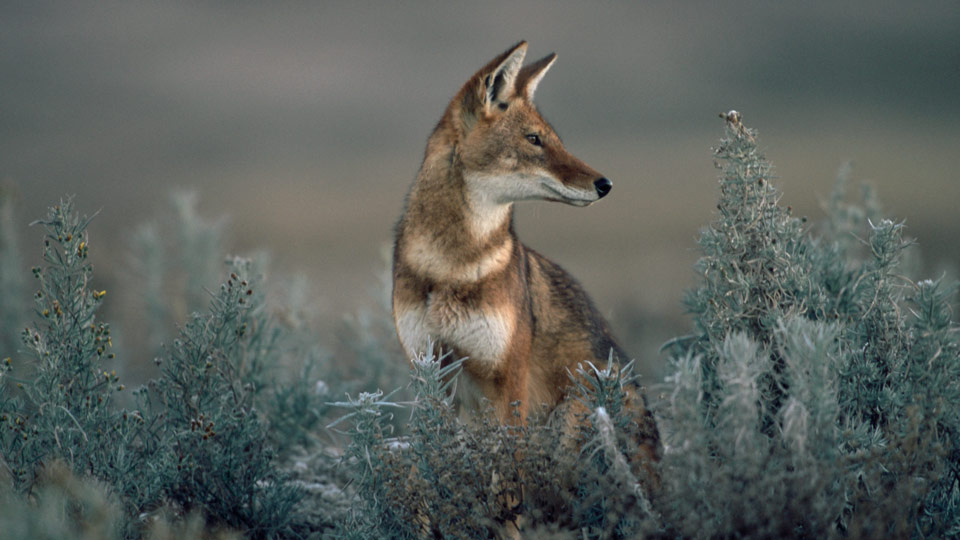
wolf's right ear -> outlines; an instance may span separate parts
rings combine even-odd
[[[521,41],[494,59],[474,75],[467,84],[461,105],[461,117],[464,129],[468,131],[480,116],[494,113],[499,106],[506,103],[515,93],[515,84],[527,50],[527,41]]]
[[[505,102],[514,94],[515,82],[524,60],[527,48],[527,43],[522,41],[490,63],[487,67],[494,66],[492,70],[487,70],[483,77],[482,86],[484,90],[484,105],[489,109],[498,103]]]

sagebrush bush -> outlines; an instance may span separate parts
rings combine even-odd
[[[43,254],[44,266],[32,269],[38,285],[34,300],[37,323],[22,330],[22,349],[17,361],[31,359],[32,374],[20,369],[15,378],[11,376],[13,362],[8,358],[5,362],[6,376],[1,379],[0,420],[6,429],[0,430],[0,448],[16,488],[29,492],[47,463],[61,459],[76,473],[104,478],[123,494],[137,492],[135,468],[140,465],[132,453],[116,450],[132,446],[139,432],[139,413],[122,411],[110,406],[115,393],[122,389],[115,372],[104,367],[104,362],[114,356],[109,325],[97,319],[96,314],[107,292],[93,286],[86,227],[89,222],[73,212],[69,200],[51,209],[46,219],[36,222],[44,227]]]
[[[276,537],[299,529],[293,508],[299,499],[299,489],[280,468],[267,426],[271,423],[258,407],[268,408],[274,394],[266,390],[265,369],[285,350],[277,344],[282,334],[265,311],[261,293],[247,261],[234,258],[229,278],[210,299],[208,312],[196,312],[158,358],[160,377],[135,392],[136,409],[128,410],[113,406],[114,396],[123,389],[114,370],[106,369],[104,362],[113,357],[111,329],[95,315],[107,293],[93,286],[86,218],[79,217],[68,200],[51,209],[46,219],[39,222],[45,229],[43,265],[32,270],[39,284],[35,299],[37,323],[23,331],[22,361],[31,367],[12,377],[10,360],[5,361],[0,398],[0,446],[12,489],[32,497],[49,488],[39,483],[45,471],[60,461],[78,477],[99,480],[122,508],[118,522],[108,529],[121,536],[136,536],[147,530],[156,516],[169,515],[177,519],[195,512],[211,526],[234,528],[254,537]],[[280,393],[283,403],[291,402],[289,390]]]
[[[314,297],[305,278],[297,275],[277,284],[264,278],[270,273],[270,257],[262,252],[243,262],[226,254],[227,218],[207,219],[197,213],[198,198],[191,192],[178,192],[170,198],[166,216],[147,222],[135,230],[131,240],[130,274],[124,281],[136,293],[125,299],[123,308],[128,320],[141,323],[121,326],[126,335],[136,337],[135,342],[126,348],[141,356],[161,358],[183,337],[177,337],[178,327],[209,308],[212,293],[233,270],[231,266],[241,263],[251,282],[256,281],[255,296],[248,299],[247,306],[256,305],[256,334],[243,362],[243,377],[252,391],[252,399],[262,421],[269,423],[267,435],[276,451],[284,456],[315,444],[327,413],[326,394],[340,391],[345,382],[331,372],[331,354],[316,337],[315,322],[317,307],[309,304]]]
[[[200,510],[211,520],[254,536],[272,537],[288,530],[299,492],[277,468],[276,457],[263,421],[258,412],[258,395],[265,365],[274,359],[280,330],[271,325],[264,311],[259,286],[249,274],[250,261],[234,259],[230,276],[211,300],[209,313],[194,313],[161,359],[162,376],[152,383],[148,394],[142,390],[158,429],[150,434],[167,435],[148,442],[156,445],[157,459],[165,468],[158,471],[166,498],[187,511]]]
[[[829,216],[819,236],[778,204],[779,195],[770,183],[770,167],[758,150],[754,134],[733,114],[727,117],[727,133],[716,153],[722,166],[720,216],[701,236],[700,282],[686,299],[695,321],[694,333],[673,343],[679,369],[672,379],[672,399],[661,412],[669,446],[663,467],[696,470],[696,489],[685,482],[667,482],[676,492],[671,510],[685,535],[702,535],[704,523],[720,524],[709,536],[728,533],[755,538],[771,535],[887,537],[956,535],[960,524],[957,451],[959,447],[957,407],[960,403],[960,349],[949,303],[955,289],[933,281],[914,282],[898,273],[910,242],[903,237],[903,224],[881,218],[868,191],[860,208],[843,202],[846,180],[842,177],[828,206]]]

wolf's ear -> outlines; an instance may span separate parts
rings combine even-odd
[[[523,96],[528,100],[532,100],[537,87],[543,77],[553,64],[557,57],[556,53],[551,53],[545,57],[523,68],[516,77],[516,93]]]
[[[495,59],[481,72],[482,78],[481,85],[484,91],[484,105],[488,110],[498,103],[505,102],[513,95],[517,76],[520,71],[527,49],[526,41],[522,41]]]
[[[508,99],[515,94],[516,82],[528,45],[525,41],[521,41],[491,61],[477,72],[466,84],[454,102],[459,118],[458,129],[463,133],[469,132],[480,118],[496,113],[499,108],[506,108]]]

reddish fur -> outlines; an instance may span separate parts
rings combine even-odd
[[[534,84],[554,60],[553,54],[518,71],[503,67],[506,63],[518,68],[527,44],[521,42],[480,69],[455,95],[429,139],[423,164],[408,196],[404,213],[396,228],[393,304],[398,333],[408,355],[423,354],[427,336],[455,358],[467,357],[462,373],[491,403],[501,423],[514,422],[512,403],[519,402],[519,421],[551,413],[564,399],[570,387],[570,375],[585,360],[604,366],[611,348],[619,359],[627,357],[613,339],[607,325],[577,281],[556,264],[520,243],[512,226],[512,200],[504,197],[548,199],[584,206],[599,198],[593,185],[602,175],[569,153],[530,100]],[[656,461],[660,453],[657,429],[640,393],[634,394],[643,458]],[[529,142],[531,132],[539,136],[542,147]]]

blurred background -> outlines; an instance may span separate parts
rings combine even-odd
[[[77,207],[87,213],[100,212],[89,229],[98,278],[109,289],[131,271],[128,248],[134,227],[167,213],[169,194],[183,188],[196,191],[202,216],[228,216],[226,231],[232,253],[271,252],[277,279],[296,272],[310,278],[317,305],[332,329],[345,314],[373,304],[402,200],[419,167],[426,139],[451,97],[476,69],[520,39],[529,40],[529,61],[555,51],[560,57],[537,91],[537,102],[572,152],[614,181],[612,195],[586,209],[543,203],[519,204],[517,225],[521,239],[577,275],[650,376],[661,377],[665,361],[655,353],[662,342],[688,328],[681,303],[682,291],[695,283],[696,231],[713,220],[717,186],[711,150],[723,132],[718,113],[735,107],[758,132],[767,156],[774,164],[784,202],[815,222],[842,163],[853,161],[853,179],[873,182],[888,215],[907,222],[908,233],[921,243],[928,276],[935,276],[960,264],[960,167],[960,2],[569,2],[156,2],[4,2],[0,16],[0,181],[14,195],[26,264],[35,264],[42,230],[26,227],[62,196],[74,194]],[[106,302],[104,317],[136,325],[137,312],[120,315],[118,303]]]

